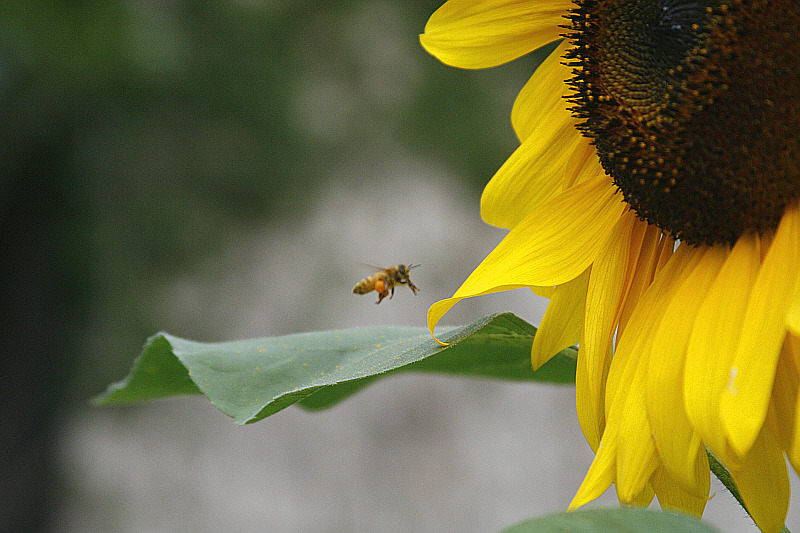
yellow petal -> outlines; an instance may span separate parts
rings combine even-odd
[[[658,262],[655,269],[655,273],[660,272],[672,256],[675,249],[675,238],[665,235],[664,235],[659,244],[659,255]]]
[[[544,298],[550,299],[554,290],[554,286],[546,286],[542,287],[531,287],[531,289],[535,294]]]
[[[786,319],[786,325],[789,331],[795,335],[800,337],[800,302],[795,301],[790,307],[787,312]]]
[[[563,114],[562,120],[570,115],[568,109],[569,105],[565,97],[572,92],[564,81],[572,76],[572,68],[565,64],[563,57],[567,49],[571,47],[570,41],[565,39],[539,66],[522,89],[515,100],[511,114],[511,122],[520,141],[524,141],[544,122],[553,120],[554,112]],[[576,135],[581,136],[576,130]]]
[[[617,435],[616,484],[618,497],[622,503],[634,503],[644,490],[658,465],[658,460],[647,415],[645,403],[645,378],[647,363],[647,355],[650,351],[652,327],[645,327],[633,342],[625,343],[621,341],[616,351],[609,371],[606,402],[607,412],[606,416],[607,424],[602,440],[607,443],[612,435]]]
[[[601,353],[598,346],[594,349],[591,358],[587,362],[585,337],[582,336],[579,347],[576,375],[576,407],[579,423],[589,446],[596,454],[605,426],[605,413],[604,406],[605,378],[611,358],[611,345],[607,345],[605,353]],[[596,376],[601,377],[601,381]]]
[[[635,270],[631,274],[630,288],[627,293],[619,320],[618,337],[622,336],[633,313],[640,299],[652,282],[657,272],[660,272],[667,260],[672,254],[672,240],[661,236],[661,231],[653,225],[647,225],[647,232],[648,236],[645,238]],[[669,252],[664,250],[669,247]]]
[[[618,489],[618,499],[622,505],[626,505],[643,507],[647,507],[653,500],[655,493],[651,484],[647,482],[639,492],[624,499],[621,497]]]
[[[465,68],[481,68],[495,66],[510,61],[559,38],[559,25],[564,23],[563,17],[571,7],[569,0],[449,0],[431,15],[420,38],[423,47],[445,64]]]
[[[582,136],[578,146],[571,156],[564,173],[562,188],[565,189],[595,176],[600,175],[605,173],[592,140]]]
[[[576,186],[564,192],[521,221],[473,272],[451,298],[435,303],[428,311],[428,324],[431,332],[441,317],[460,299],[526,286],[551,286],[560,285],[577,277],[586,270],[611,236],[616,222],[625,210],[625,205],[606,176],[602,176]]]
[[[699,518],[702,516],[707,501],[710,488],[710,480],[707,456],[704,449],[699,453],[697,458],[692,462],[698,466],[699,479],[704,480],[704,485],[694,490],[686,490],[682,484],[677,482],[668,475],[662,466],[654,475],[651,480],[662,510],[675,510],[691,514]]]
[[[703,254],[696,253],[696,258],[679,280],[655,334],[647,374],[647,397],[648,415],[652,428],[656,446],[668,473],[687,490],[698,487],[702,481],[697,478],[698,472],[696,461],[699,452],[702,448],[699,435],[693,430],[683,406],[684,402],[684,374],[685,355],[695,317],[701,307],[704,297],[721,266],[727,254],[715,249]],[[701,475],[707,480],[709,475],[707,468]]]
[[[750,295],[736,355],[729,368],[728,383],[723,392],[720,407],[720,413],[731,447],[742,455],[746,454],[759,433],[765,419],[774,379],[778,356],[786,334],[785,318],[792,304],[797,301],[800,288],[800,270],[797,263],[800,258],[800,210],[796,206],[786,210],[764,260]]]
[[[590,269],[587,269],[581,276],[555,288],[532,345],[531,352],[532,368],[536,370],[554,355],[562,350],[579,342],[582,328],[586,294]]]
[[[606,391],[606,429],[601,442],[607,443],[610,435],[618,435],[619,442],[615,444],[617,451],[617,491],[621,501],[633,501],[645,488],[659,464],[646,407],[647,370],[652,356],[654,335],[666,308],[675,292],[679,281],[696,262],[696,257],[704,251],[683,246],[656,278],[640,300],[623,335],[619,339],[609,372]]]
[[[730,454],[719,416],[719,407],[723,391],[727,383],[729,367],[734,356],[745,313],[747,296],[750,292],[758,271],[760,260],[760,249],[758,239],[753,237],[741,237],[729,254],[723,247],[715,247],[709,251],[709,263],[705,268],[708,276],[714,279],[696,316],[687,349],[684,373],[684,404],[689,420],[709,448],[730,466],[738,460]],[[701,280],[697,280],[698,290],[702,291],[705,287]]]
[[[794,376],[797,376],[797,381],[796,388],[783,393],[791,397],[792,392],[794,392],[795,397],[793,425],[791,423],[792,432],[790,444],[786,450],[787,455],[793,466],[796,473],[800,473],[800,338],[790,334],[787,339],[788,349],[787,351],[791,353],[794,370]],[[785,424],[786,426],[790,426],[790,424]]]
[[[800,411],[799,407],[800,397],[800,338],[788,334],[779,358],[770,406],[775,416],[774,432],[781,446],[785,451],[796,472],[800,472]]]
[[[512,114],[512,123],[523,144],[509,157],[485,187],[481,200],[481,216],[487,223],[501,227],[511,228],[529,213],[559,193],[564,189],[565,176],[574,177],[586,167],[596,175],[604,174],[594,149],[576,128],[578,121],[571,116],[565,96],[570,91],[563,81],[571,75],[570,69],[562,64],[561,55],[568,44],[562,43],[539,67],[517,97]],[[588,165],[591,156],[595,165]]]
[[[629,211],[621,217],[613,233],[615,236],[593,264],[587,293],[584,320],[584,332],[581,340],[576,375],[576,400],[579,422],[592,449],[596,451],[605,423],[605,383],[611,356],[612,342],[621,311],[622,304],[626,297],[646,235],[648,226],[637,219],[635,213]]]
[[[526,216],[562,192],[562,188],[566,168],[582,141],[582,137],[576,129],[577,121],[565,111],[556,113],[553,118],[540,122],[535,129],[534,134],[528,137],[503,164],[486,186],[481,197],[481,216],[487,223],[500,227],[511,228]],[[610,184],[610,179],[606,177],[606,181]]]
[[[606,401],[607,411],[614,408],[615,403],[622,402],[627,395],[631,381],[637,370],[637,362],[641,360],[641,350],[651,341],[652,335],[648,335],[659,323],[669,300],[668,295],[674,290],[688,266],[695,264],[698,255],[703,253],[703,249],[693,248],[682,245],[665,268],[654,281],[643,295],[636,308],[624,333],[618,336],[617,347],[607,381]]]
[[[627,208],[606,175],[593,179],[565,191],[522,220],[474,271],[454,296],[461,297],[481,293],[487,285],[517,285],[536,286],[559,285],[577,277],[593,262],[599,251],[603,249],[612,234],[618,219]]]
[[[573,510],[586,504],[596,499],[604,493],[614,481],[615,469],[615,459],[616,451],[612,445],[606,445],[601,444],[597,451],[597,454],[584,479],[569,506],[569,510]]]
[[[609,426],[616,423],[620,425],[619,437],[620,441],[617,447],[617,463],[616,486],[620,502],[641,505],[647,505],[654,495],[650,494],[647,502],[643,504],[639,500],[646,489],[652,475],[659,465],[659,460],[654,444],[645,406],[644,375],[643,368],[638,368],[632,380],[628,395],[620,407],[619,420],[615,420],[615,411],[613,407],[607,418]],[[641,361],[637,366],[642,367],[646,366],[646,361]]]
[[[781,448],[770,432],[764,426],[750,449],[742,468],[728,468],[750,514],[759,528],[764,532],[780,532],[783,528],[788,508],[790,496],[790,484],[785,460]]]

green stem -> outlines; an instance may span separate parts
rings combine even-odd
[[[710,468],[713,473],[728,490],[746,512],[752,517],[744,502],[738,489],[735,484],[731,475],[724,465],[720,461],[711,451],[707,449],[707,452]],[[782,531],[784,533],[791,533],[785,525]]]

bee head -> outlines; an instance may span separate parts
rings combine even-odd
[[[416,267],[421,266],[418,264],[410,264],[407,266],[401,263],[398,267],[398,274],[401,283],[408,283],[409,279],[409,270]]]
[[[407,283],[409,275],[408,272],[408,266],[401,264],[397,268],[397,278],[400,283]]]

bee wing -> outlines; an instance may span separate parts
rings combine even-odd
[[[383,267],[379,267],[371,264],[360,262],[358,264],[365,267],[369,268],[376,272],[380,272],[386,269]]]

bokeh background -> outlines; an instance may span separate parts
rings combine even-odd
[[[543,55],[538,53],[493,70],[473,72],[448,68],[424,53],[416,38],[441,0],[206,0],[4,1],[0,1],[0,200],[4,289],[0,335],[3,384],[0,388],[0,531],[113,532],[239,531],[300,532],[496,531],[531,516],[565,509],[593,457],[574,418],[574,389],[411,375],[384,380],[327,412],[311,414],[293,407],[252,426],[238,427],[201,398],[189,397],[118,409],[91,408],[87,400],[124,375],[148,336],[160,330],[196,340],[212,341],[379,324],[423,325],[427,306],[451,293],[505,233],[479,221],[479,190],[517,145],[508,118],[513,99]],[[386,265],[421,262],[412,275],[423,291],[415,297],[404,288],[379,306],[350,292],[354,283],[371,272],[362,263]],[[461,302],[442,323],[463,324],[491,312],[510,310],[537,324],[545,303],[526,290]],[[719,485],[705,517],[726,531],[754,531],[743,513]],[[598,503],[615,505],[613,489]],[[788,525],[800,521],[793,507]]]

